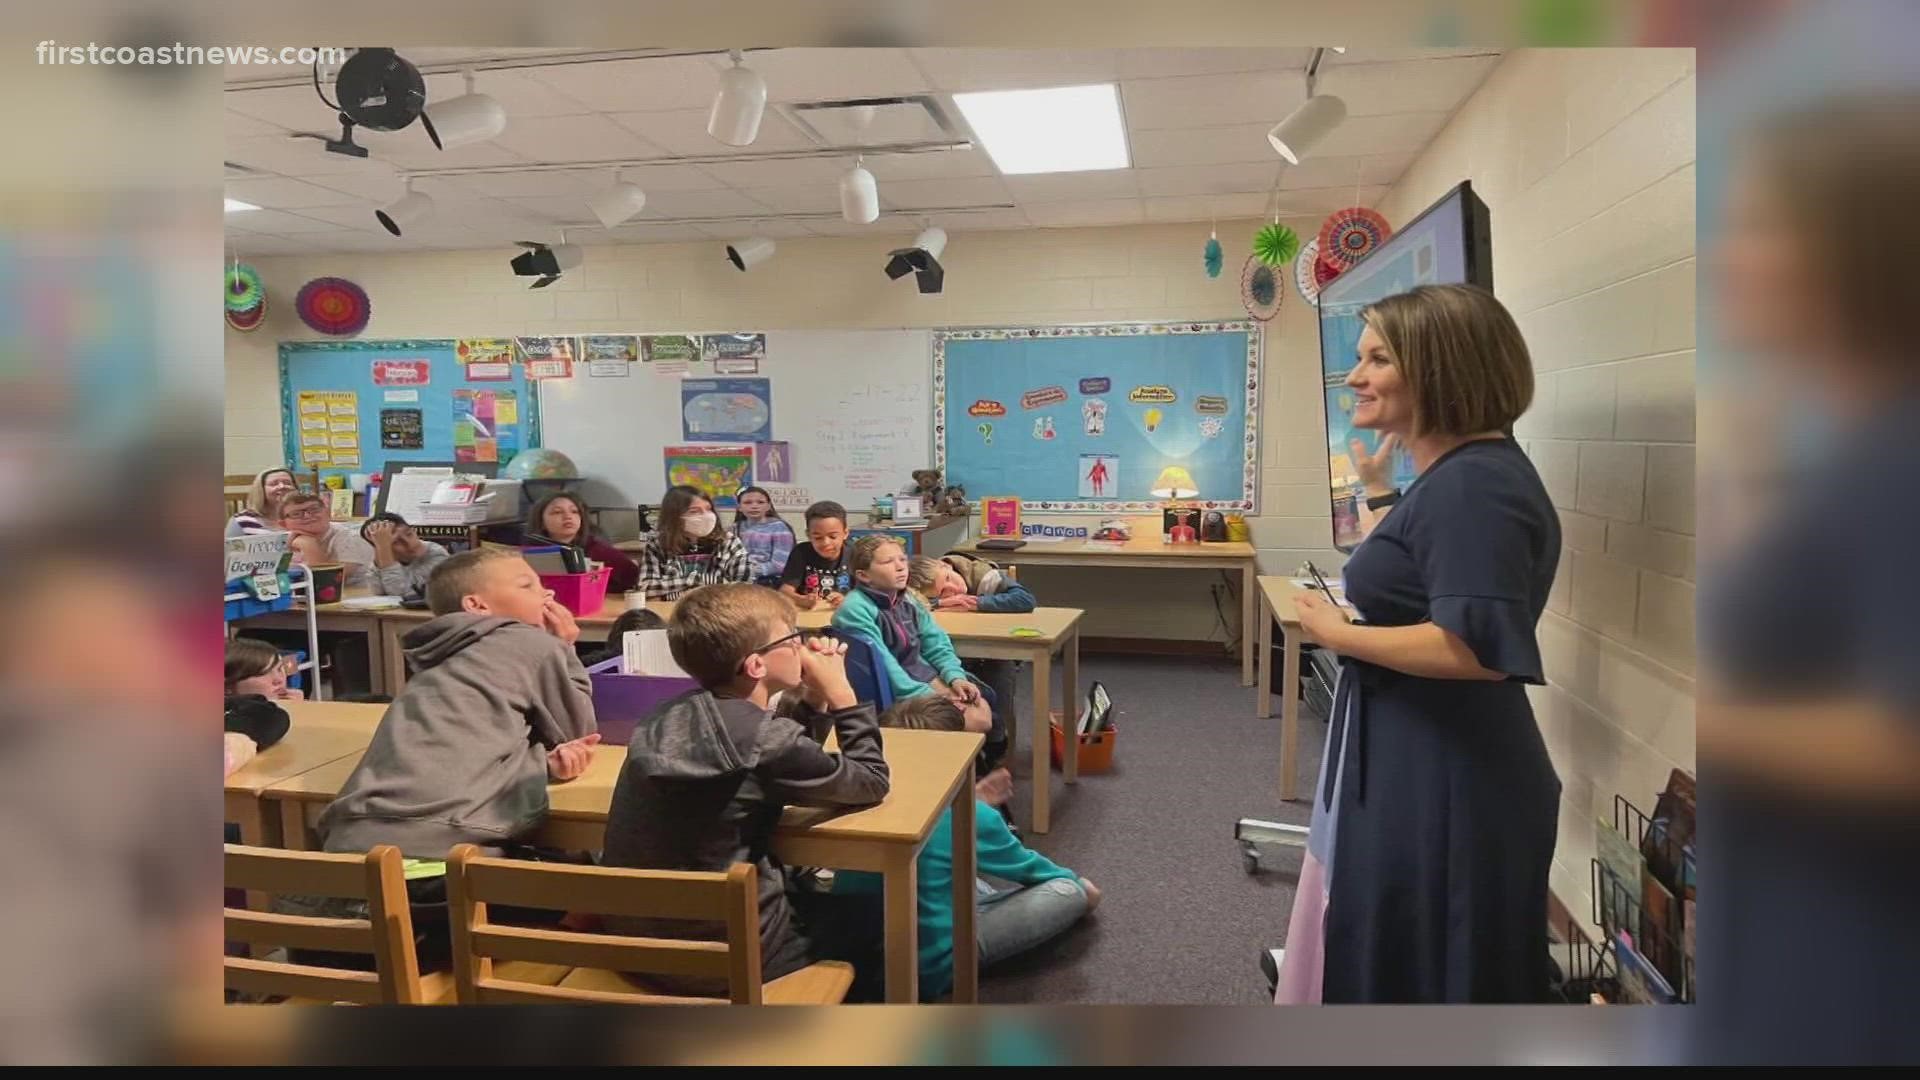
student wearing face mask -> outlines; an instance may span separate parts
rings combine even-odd
[[[650,599],[677,600],[681,595],[701,585],[750,581],[750,560],[743,542],[721,523],[711,500],[696,488],[680,484],[668,490],[659,506],[658,527],[642,553],[639,583]]]

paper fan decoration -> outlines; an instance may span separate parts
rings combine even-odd
[[[1269,266],[1280,266],[1293,259],[1299,250],[1300,242],[1296,233],[1288,227],[1274,223],[1263,227],[1255,234],[1252,247],[1254,254]]]
[[[367,326],[370,318],[370,302],[364,290],[356,284],[341,278],[325,277],[310,280],[300,290],[296,299],[296,308],[302,321],[316,332],[337,336],[355,335]]]
[[[1317,236],[1308,240],[1301,248],[1294,261],[1293,267],[1296,289],[1304,300],[1317,308],[1320,286],[1316,270],[1319,259],[1319,240]]]
[[[251,331],[257,329],[264,321],[266,301],[263,293],[258,302],[253,308],[243,311],[227,310],[224,315],[227,325],[238,331]]]
[[[1350,207],[1333,213],[1323,224],[1318,237],[1321,250],[1320,257],[1338,270],[1344,271],[1380,245],[1392,234],[1391,227],[1384,217],[1374,210],[1363,207]]]
[[[1257,320],[1268,321],[1275,317],[1279,311],[1282,297],[1282,284],[1278,273],[1275,268],[1261,261],[1259,255],[1250,255],[1243,267],[1241,288],[1243,304],[1249,315]]]
[[[1342,269],[1331,264],[1325,257],[1324,252],[1320,252],[1314,264],[1313,271],[1318,289],[1323,290],[1330,283],[1341,275]]]
[[[248,264],[235,262],[229,268],[225,278],[225,307],[228,312],[250,312],[264,304],[265,290],[257,270]]]
[[[1222,246],[1216,237],[1211,235],[1204,248],[1203,260],[1206,273],[1209,278],[1216,278],[1221,274],[1224,264],[1224,255]]]

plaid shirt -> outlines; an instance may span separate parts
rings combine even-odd
[[[651,539],[642,553],[639,585],[650,599],[676,600],[695,587],[708,584],[750,581],[749,553],[738,537],[728,532],[721,535],[717,548],[710,554],[668,556],[661,547],[658,536]]]

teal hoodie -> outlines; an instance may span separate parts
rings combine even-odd
[[[907,674],[894,654],[892,641],[881,625],[883,614],[877,603],[865,588],[857,588],[847,594],[831,620],[835,628],[861,632],[880,648],[883,669],[895,699],[928,692],[931,687]],[[906,595],[904,590],[894,601],[897,610],[903,608],[908,614],[917,634],[920,657],[949,685],[967,677],[947,633],[939,627],[924,605]]]
[[[953,974],[953,878],[952,811],[946,810],[917,859],[918,894],[919,984],[923,1001],[950,990]],[[1077,875],[1025,846],[1011,833],[1001,812],[976,799],[975,816],[977,873],[1021,885],[1033,885],[1056,879],[1077,879]],[[835,876],[834,893],[881,893],[883,877],[870,872],[840,871]]]

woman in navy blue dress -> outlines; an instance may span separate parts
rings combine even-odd
[[[1346,593],[1360,620],[1313,596],[1297,601],[1306,633],[1343,657],[1320,799],[1337,823],[1325,916],[1322,1000],[1326,1002],[1529,1002],[1547,999],[1547,884],[1555,844],[1560,785],[1533,716],[1525,685],[1545,682],[1535,632],[1556,571],[1561,542],[1557,515],[1529,459],[1507,432],[1532,401],[1530,355],[1510,315],[1488,292],[1465,286],[1423,286],[1371,305],[1348,384],[1355,394],[1354,426],[1382,433],[1377,450],[1355,455],[1368,489],[1372,528],[1345,567]],[[1397,445],[1411,454],[1418,476],[1403,494],[1383,483],[1384,464]]]

